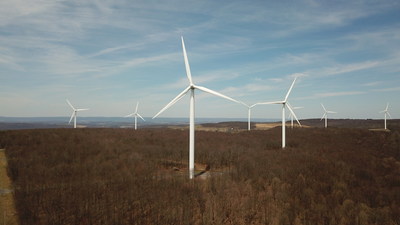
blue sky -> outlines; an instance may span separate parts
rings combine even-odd
[[[399,0],[387,1],[251,1],[201,1],[175,0],[171,1],[89,0],[1,0],[0,5],[0,116],[70,116],[71,111],[65,100],[67,98],[77,107],[90,109],[79,116],[123,116],[132,112],[136,102],[140,100],[139,113],[145,117],[152,117],[188,85],[182,53],[180,37],[184,37],[194,82],[249,104],[260,102],[282,100],[294,77],[299,77],[289,100],[293,106],[304,106],[296,112],[300,118],[320,118],[323,113],[320,102],[330,110],[339,112],[332,118],[382,118],[381,112],[390,103],[389,110],[393,118],[400,118],[400,6]],[[196,117],[234,118],[247,116],[247,109],[243,106],[200,92],[196,92]],[[159,116],[162,117],[188,117],[188,100],[187,96]],[[254,107],[252,115],[258,118],[279,118],[280,107],[276,105]]]

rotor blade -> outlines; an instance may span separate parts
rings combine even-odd
[[[389,118],[392,119],[392,118],[389,112],[387,110],[386,114],[387,113],[388,116],[389,114]]]
[[[70,124],[74,116],[75,112],[76,111],[74,111],[71,116],[68,124]]]
[[[123,117],[131,117],[135,114],[133,113],[125,116]]]
[[[275,101],[273,102],[266,102],[256,103],[256,105],[260,105],[275,104],[282,104],[285,102],[281,101]]]
[[[66,99],[67,102],[74,111],[75,109],[69,101],[70,100]]]
[[[287,101],[286,104],[293,110],[294,109],[291,104]]]
[[[388,102],[385,110],[386,111],[388,111],[389,104]]]
[[[226,99],[237,103],[242,104],[241,102],[227,96],[212,90],[201,86],[198,86],[194,85],[194,88],[196,88],[203,91]]]
[[[141,115],[137,113],[136,115],[140,117],[144,122],[145,120]]]
[[[139,102],[137,102],[136,109],[135,108],[135,112],[136,114],[138,110]]]
[[[293,108],[289,102],[286,102],[286,104],[288,107],[290,112],[289,116],[292,114]]]
[[[249,107],[252,108],[257,105],[259,104],[257,103],[254,104]]]
[[[88,108],[86,109],[76,109],[76,111],[85,111],[90,109]]]
[[[291,92],[297,78],[296,76],[292,83],[289,90],[286,95],[285,99],[283,100],[286,102],[290,94],[290,92]]]
[[[239,103],[249,108],[251,107],[245,103],[241,101],[239,101]]]
[[[336,113],[338,112],[330,111],[325,111],[328,113]]]
[[[327,111],[323,104],[321,102],[321,105],[326,113],[326,111]]]
[[[327,114],[326,111],[321,118],[321,120],[323,120]]]
[[[288,103],[287,106],[287,107],[291,113],[291,114],[296,120],[300,127],[301,127],[301,124],[298,119],[292,108]]]
[[[153,117],[153,119],[155,118],[164,111],[174,104],[178,101],[190,90],[191,86],[189,86],[186,88],[178,95],[172,100],[162,109]]]
[[[186,71],[186,74],[188,78],[191,85],[193,84],[190,68],[185,47],[183,36],[181,36],[182,44],[184,59]]]

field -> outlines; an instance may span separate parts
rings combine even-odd
[[[277,127],[266,130],[257,130],[238,132],[196,131],[196,162],[200,171],[209,166],[209,171],[193,180],[187,179],[188,130],[163,128],[138,130],[105,128],[77,129],[46,129],[7,131],[0,131],[0,149],[5,148],[8,161],[8,174],[13,181],[15,203],[20,224],[311,224],[400,224],[400,132],[396,125],[391,132],[375,132],[364,129],[336,128],[301,128],[287,129],[287,149],[280,149],[281,128]],[[241,130],[244,124],[226,124],[223,126]]]

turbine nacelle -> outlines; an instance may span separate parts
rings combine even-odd
[[[328,114],[333,113],[338,113],[333,111],[328,111],[321,102],[321,105],[324,111],[324,113],[321,119],[321,120],[325,119],[325,127],[326,129],[328,125],[327,124],[327,120]]]
[[[386,123],[387,117],[388,115],[391,120],[392,118],[388,110],[389,106],[389,104],[388,102],[386,107],[385,110],[381,111],[380,112],[380,113],[384,113],[384,122],[385,130],[387,129],[387,125]]]
[[[130,114],[125,116],[126,117],[134,117],[135,119],[135,131],[137,128],[137,117],[141,118],[144,122],[145,121],[143,117],[138,113],[138,110],[139,102],[137,102],[136,107],[134,112]]]
[[[330,111],[326,110],[326,109],[322,103],[321,104],[321,105],[324,111],[324,113],[321,119],[321,120],[327,117],[328,114],[336,113],[338,113],[334,111]]]
[[[77,109],[72,105],[68,99],[66,99],[66,101],[70,107],[71,107],[73,111],[68,124],[70,124],[73,118],[74,120],[74,128],[76,128],[76,120],[77,112],[82,111],[90,110],[88,108],[82,109]]]
[[[186,95],[190,90],[190,113],[189,118],[190,122],[189,127],[189,177],[191,180],[194,176],[194,148],[195,150],[194,141],[195,143],[194,137],[195,133],[194,132],[194,119],[195,115],[194,108],[194,93],[196,89],[209,93],[213,95],[218,96],[237,103],[241,103],[234,99],[217,92],[204,87],[195,85],[193,82],[190,70],[190,67],[186,51],[183,37],[181,37],[183,53],[186,72],[187,77],[189,82],[189,85],[163,108],[153,117],[153,119],[160,115],[160,114],[173,105]]]
[[[387,103],[387,105],[385,109],[386,110],[380,111],[380,113],[384,113],[390,117],[391,120],[392,118],[388,110],[389,106],[389,103]]]
[[[285,128],[286,124],[285,113],[285,108],[288,108],[290,112],[294,117],[300,126],[302,126],[301,125],[297,117],[292,108],[288,102],[288,98],[294,86],[297,77],[295,77],[288,91],[285,96],[284,100],[280,101],[267,102],[259,103],[257,104],[282,104],[282,148],[285,148],[286,144],[286,135]]]

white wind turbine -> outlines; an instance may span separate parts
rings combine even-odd
[[[67,102],[73,110],[73,112],[69,121],[69,125],[74,117],[74,128],[76,128],[76,122],[77,112],[79,111],[83,111],[88,110],[90,109],[75,109],[71,103],[70,103],[68,99],[66,99]]]
[[[294,114],[293,116],[292,112],[290,112],[289,116],[291,120],[291,128],[295,127],[294,126],[294,121],[293,123],[294,118]],[[292,110],[301,109],[305,107],[292,107],[289,102],[287,102],[288,106],[289,104],[292,109]],[[301,128],[301,125],[298,121],[298,123]]]
[[[325,119],[325,127],[326,129],[328,125],[327,122],[328,118],[327,118],[329,113],[336,113],[338,112],[330,111],[326,110],[326,109],[322,103],[321,102],[321,106],[323,107],[324,111],[324,113],[321,119],[321,120],[324,119]]]
[[[135,126],[134,127],[136,131],[137,129],[137,117],[139,117],[144,121],[145,121],[143,117],[138,113],[138,110],[139,102],[137,102],[135,111],[132,113],[124,117],[134,117],[135,122]]]
[[[258,103],[251,105],[247,105],[246,103],[240,102],[241,104],[245,105],[248,109],[248,129],[250,132],[251,128],[251,109],[258,104]]]
[[[386,110],[384,110],[379,113],[384,113],[384,126],[386,131],[387,127],[387,123],[386,121],[387,119],[387,114],[391,120],[392,118],[388,110],[389,106],[389,103],[387,103],[387,105],[385,109]]]
[[[198,86],[193,83],[188,60],[184,43],[183,37],[181,37],[183,52],[185,66],[186,70],[186,74],[189,82],[189,86],[187,87],[178,95],[154,116],[153,119],[160,115],[164,111],[173,105],[183,97],[190,91],[190,113],[189,146],[189,177],[191,180],[194,176],[194,162],[195,140],[195,120],[194,122],[195,114],[195,106],[194,93],[195,89],[197,89],[229,100],[237,103],[241,103],[240,102],[217,92],[201,86]]]
[[[284,99],[285,100],[272,102],[257,103],[260,104],[282,104],[282,148],[285,148],[286,144],[286,134],[285,130],[286,126],[285,110],[286,106],[293,115],[297,122],[300,124],[292,108],[288,102],[289,101],[287,101],[293,87],[297,78],[297,76],[293,81]]]

